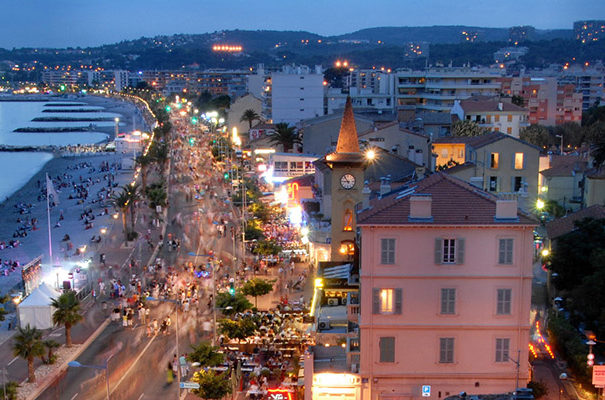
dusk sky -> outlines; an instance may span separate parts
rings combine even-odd
[[[508,27],[516,25],[532,25],[540,29],[572,28],[573,21],[584,19],[605,19],[605,0],[469,0],[463,1],[441,0],[306,0],[233,0],[220,2],[200,0],[2,0],[2,23],[0,27],[0,47],[45,47],[94,46],[147,36],[181,33],[202,33],[225,29],[249,29],[304,30],[324,35],[342,34],[369,27],[388,26],[467,25],[489,27]]]

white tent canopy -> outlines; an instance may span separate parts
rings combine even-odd
[[[50,288],[44,284],[36,289],[18,305],[18,309],[19,323],[21,327],[25,327],[28,323],[32,327],[40,329],[48,329],[53,327],[52,316],[54,309],[51,305],[51,298],[56,296],[48,294],[46,292],[55,293],[54,289]]]

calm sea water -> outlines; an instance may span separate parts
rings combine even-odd
[[[68,107],[45,107],[46,102],[0,102],[0,145],[30,146],[37,146],[54,145],[58,146],[99,143],[107,139],[107,134],[93,131],[75,132],[13,132],[16,128],[39,127],[50,127],[54,128],[69,127],[88,127],[91,123],[99,127],[114,126],[112,121],[101,122],[97,121],[67,122],[47,121],[43,122],[31,121],[37,117],[67,117],[83,119],[104,117],[113,118],[121,115],[107,112],[91,112],[55,113],[43,112],[44,109],[62,109]],[[52,158],[52,154],[44,153],[24,152],[20,153],[6,152],[0,152],[0,171],[4,171],[0,180],[0,202],[4,200],[18,190]],[[101,107],[86,106],[70,107],[70,109],[101,109]],[[70,103],[67,101],[59,101],[63,103]]]

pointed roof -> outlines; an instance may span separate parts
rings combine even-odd
[[[352,105],[351,99],[348,95],[346,102],[337,144],[336,149],[336,153],[359,153],[360,151]]]

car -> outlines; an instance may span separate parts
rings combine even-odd
[[[533,392],[531,388],[517,388],[517,389],[513,394],[512,399],[515,400],[532,400],[535,398],[533,394]]]

